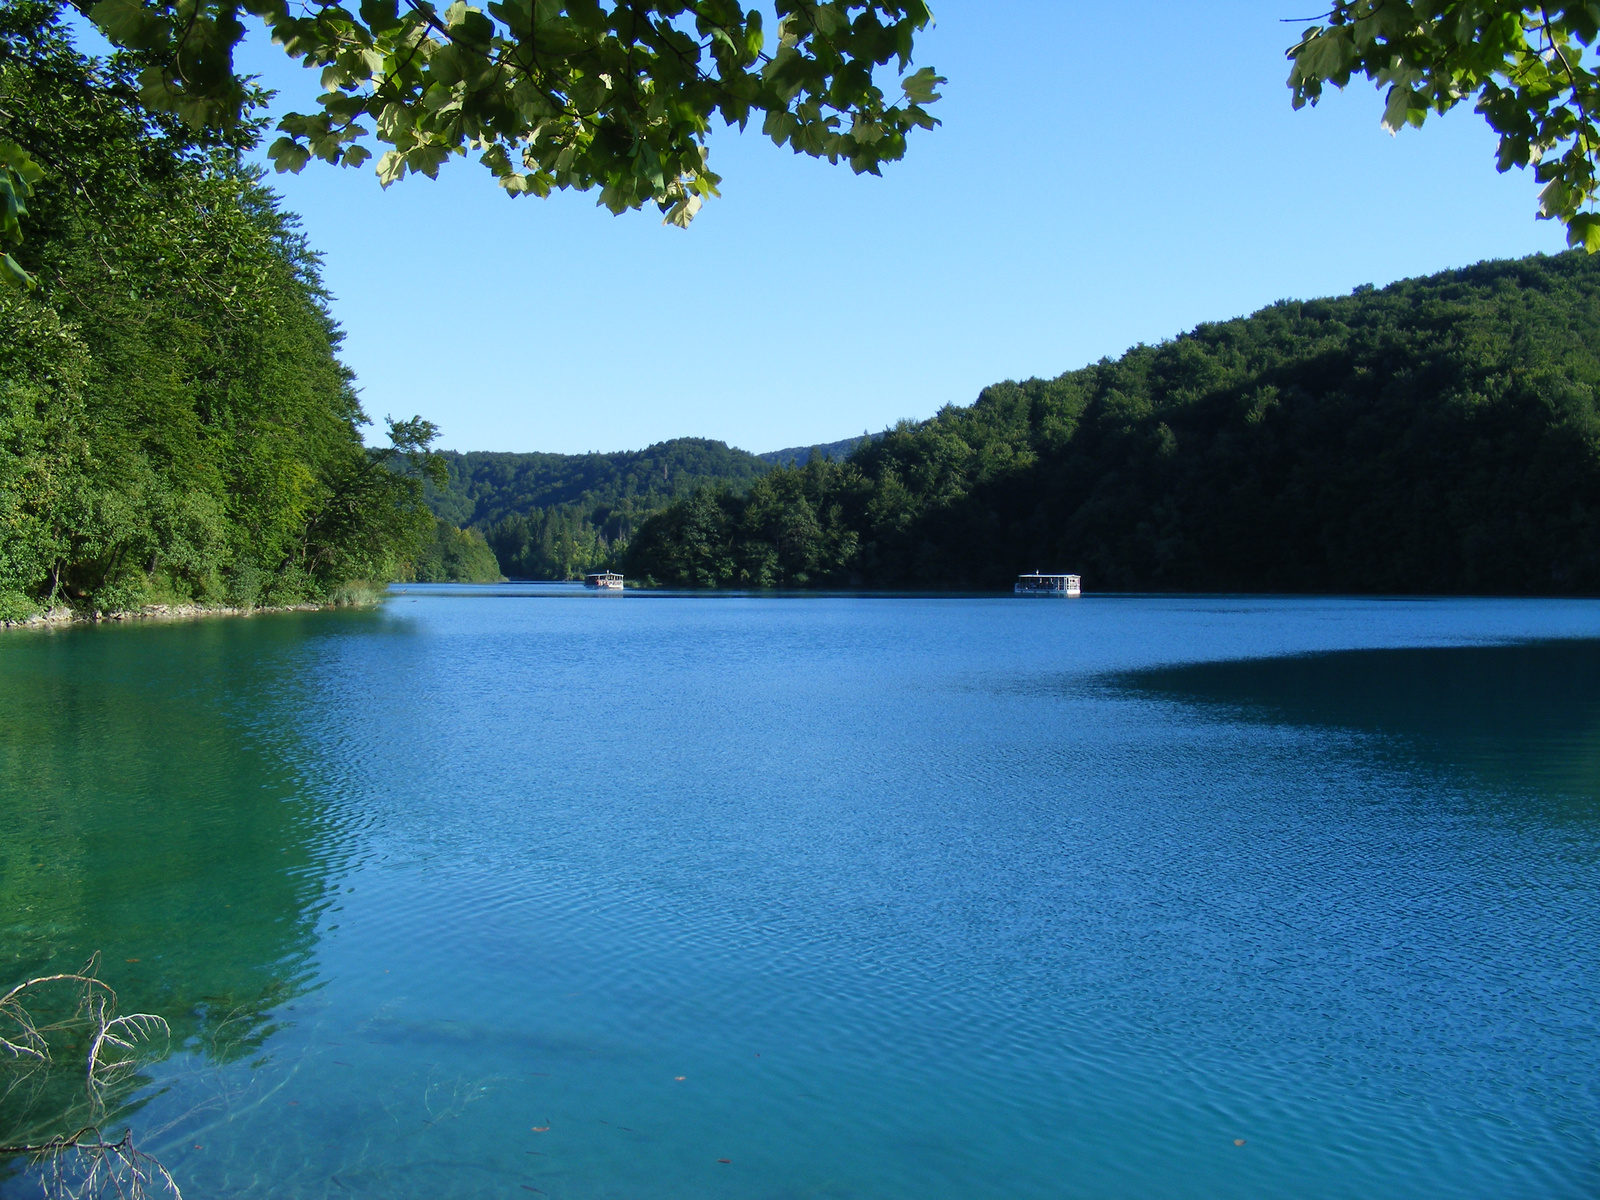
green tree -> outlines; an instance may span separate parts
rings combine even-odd
[[[904,424],[858,447],[848,461],[772,471],[742,495],[708,489],[674,503],[641,525],[628,550],[628,574],[678,586],[851,586],[999,589],[1033,568],[1081,572],[1092,589],[1595,594],[1600,586],[1600,258],[1570,254],[1480,265],[1332,299],[1286,302],[1059,376],[992,385],[969,407],[947,407],[928,421]]]
[[[471,529],[461,529],[443,520],[435,519],[434,538],[420,552],[408,573],[411,579],[420,582],[455,583],[477,583],[500,582],[503,577],[495,554],[480,533]]]
[[[258,602],[329,598],[352,580],[387,580],[433,532],[421,475],[438,467],[426,448],[434,429],[422,420],[391,423],[392,447],[372,452],[361,443],[362,412],[337,350],[341,336],[327,309],[316,257],[239,154],[254,132],[241,126],[229,142],[198,135],[140,105],[127,59],[97,62],[76,53],[52,3],[11,0],[0,7],[0,138],[43,169],[27,200],[30,237],[14,254],[35,288],[0,291],[0,603],[6,614],[63,599],[87,608],[122,609],[149,600]]]

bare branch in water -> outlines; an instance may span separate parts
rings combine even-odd
[[[46,1195],[53,1200],[84,1200],[114,1196],[121,1200],[149,1200],[153,1197],[169,1196],[176,1200],[182,1200],[182,1193],[173,1177],[157,1159],[136,1149],[129,1129],[118,1142],[106,1142],[98,1129],[87,1127],[72,1135],[29,1146],[0,1146],[0,1154],[25,1153],[47,1164],[43,1181]]]
[[[181,1200],[181,1191],[164,1166],[155,1158],[136,1149],[130,1129],[118,1141],[106,1142],[98,1124],[108,1111],[115,1085],[131,1076],[140,1059],[140,1049],[159,1036],[171,1037],[169,1024],[157,1014],[116,1014],[117,993],[96,977],[98,953],[80,971],[29,978],[0,997],[0,1062],[6,1055],[19,1065],[31,1063],[23,1078],[47,1069],[57,1061],[50,1040],[85,1046],[83,1076],[89,1121],[74,1133],[0,1147],[0,1156],[27,1155],[43,1168],[41,1181],[50,1200],[92,1200],[99,1197],[140,1200],[166,1195]],[[72,1016],[41,1024],[27,1004],[52,985],[69,985],[77,990]],[[58,1122],[63,1124],[84,1101],[80,1100],[60,1114]],[[21,1080],[11,1083],[3,1094],[8,1097]]]

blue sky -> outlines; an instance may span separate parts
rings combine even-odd
[[[724,187],[687,232],[662,226],[655,211],[612,217],[582,193],[509,201],[474,161],[453,161],[435,182],[413,177],[384,192],[370,172],[317,165],[273,181],[320,250],[369,414],[424,415],[440,424],[445,448],[575,452],[626,449],[677,436],[713,437],[755,451],[839,439],[971,401],[988,382],[1052,374],[1287,297],[1314,297],[1492,258],[1562,249],[1561,229],[1533,219],[1536,186],[1526,173],[1495,174],[1492,134],[1469,109],[1393,139],[1378,128],[1382,100],[1368,84],[1328,96],[1316,110],[1291,111],[1282,50],[1297,37],[1306,6],[1288,2],[1075,4],[1061,0],[937,0],[938,25],[919,44],[917,61],[947,74],[938,130],[913,138],[909,156],[877,180],[781,151],[755,132],[718,131],[710,145]],[[283,91],[278,106],[310,109],[316,80],[260,38],[245,49],[243,64]]]

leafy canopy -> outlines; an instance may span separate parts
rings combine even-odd
[[[19,246],[23,240],[21,218],[27,215],[26,201],[32,196],[34,187],[43,179],[43,172],[21,148],[9,142],[0,141],[0,245],[11,247]],[[7,285],[32,288],[35,280],[17,263],[8,250],[0,251],[0,276]]]
[[[1311,26],[1287,53],[1293,64],[1289,80],[1296,108],[1317,103],[1327,82],[1343,89],[1353,76],[1364,76],[1389,89],[1382,124],[1392,133],[1407,125],[1421,126],[1429,112],[1444,113],[1470,97],[1499,137],[1497,169],[1532,166],[1541,184],[1539,217],[1564,222],[1570,245],[1600,251],[1600,215],[1593,211],[1600,139],[1594,120],[1600,105],[1600,78],[1593,70],[1592,52],[1600,26],[1600,2],[1528,4],[1497,0],[1337,0],[1320,24]]]
[[[242,120],[251,103],[249,81],[238,76],[232,59],[250,14],[263,19],[285,52],[322,71],[317,111],[285,116],[269,152],[279,170],[299,171],[312,157],[352,167],[368,160],[372,141],[385,147],[375,166],[385,187],[414,170],[432,177],[451,155],[474,152],[509,194],[548,195],[552,189],[599,190],[599,201],[617,214],[653,201],[673,224],[686,225],[720,180],[708,167],[705,140],[714,116],[743,129],[754,115],[777,144],[870,174],[904,154],[908,132],[938,124],[927,110],[942,79],[929,67],[908,74],[915,35],[932,20],[924,0],[776,0],[776,49],[769,53],[762,12],[729,0],[491,0],[485,8],[418,0],[363,0],[351,5],[258,0],[76,0],[113,43],[146,56],[139,95],[151,109],[176,113],[193,127],[226,128]],[[893,103],[878,84],[878,71],[892,64],[901,81]]]

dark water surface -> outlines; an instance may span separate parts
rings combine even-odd
[[[682,597],[508,587],[405,590],[382,609],[0,637],[0,983],[101,953],[124,1002],[172,1021],[175,1051],[151,1068],[133,1124],[194,1199],[237,1197],[873,1198],[1594,1197],[1600,1186],[1600,603],[1121,598],[1034,599]]]

